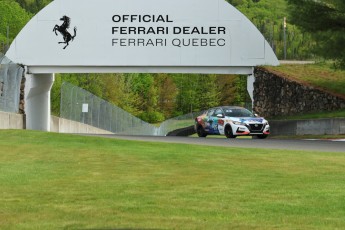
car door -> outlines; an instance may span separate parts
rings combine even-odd
[[[218,109],[215,109],[213,114],[209,118],[210,127],[209,130],[210,134],[220,134],[219,125],[219,120],[223,118],[220,117],[224,117],[224,116],[223,112],[221,108],[216,108]]]
[[[213,122],[211,118],[214,112],[214,109],[209,109],[206,115],[205,119],[204,123],[205,121],[205,127],[204,127],[206,132],[209,133],[211,132],[209,132]]]

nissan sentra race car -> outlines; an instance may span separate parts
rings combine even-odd
[[[222,106],[209,109],[195,119],[195,130],[199,137],[205,137],[208,135],[224,135],[228,138],[235,138],[238,136],[246,136],[244,135],[256,136],[261,139],[266,138],[270,133],[270,127],[267,120],[262,117],[255,115],[248,110],[244,108],[235,106]]]

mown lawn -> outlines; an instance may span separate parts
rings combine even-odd
[[[296,151],[228,148],[197,146],[177,144],[139,142],[28,131],[7,131],[0,131],[0,229],[342,229],[345,225],[345,153],[319,153]]]

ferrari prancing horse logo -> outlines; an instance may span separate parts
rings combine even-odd
[[[70,27],[70,18],[66,15],[59,19],[64,22],[63,23],[63,24],[59,26],[59,25],[56,24],[53,30],[53,33],[54,31],[57,37],[57,30],[63,37],[64,42],[57,42],[60,44],[66,44],[63,49],[64,49],[68,46],[70,41],[73,41],[76,36],[76,33],[77,29],[78,28],[74,27],[74,34],[73,36],[69,33],[67,29]]]

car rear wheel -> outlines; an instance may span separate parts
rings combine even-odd
[[[235,138],[238,136],[233,135],[232,129],[230,125],[229,125],[225,127],[224,133],[227,138]]]
[[[199,125],[197,129],[197,135],[200,137],[206,137],[207,135],[207,134],[201,125]]]

